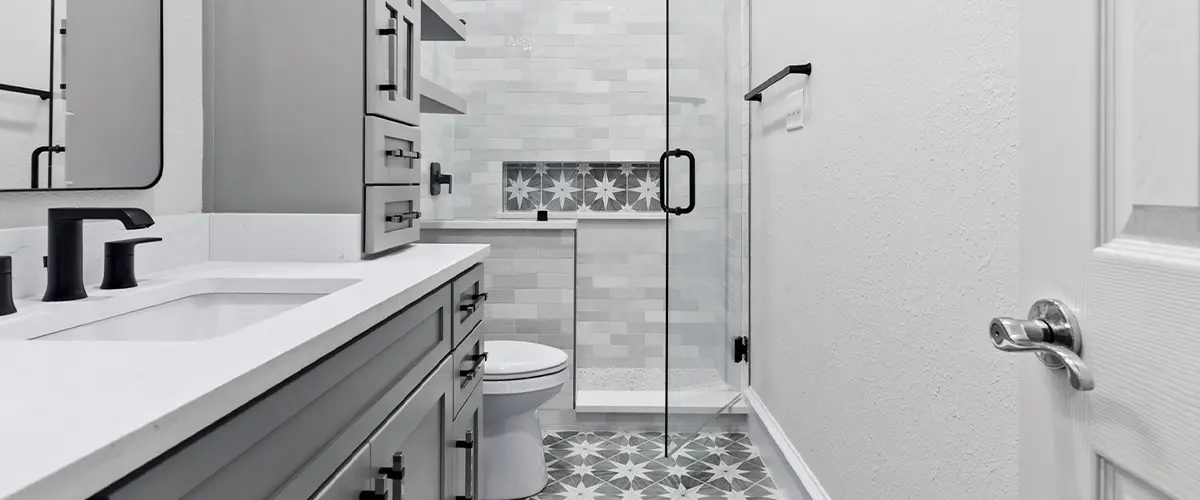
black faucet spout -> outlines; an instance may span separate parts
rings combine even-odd
[[[76,300],[88,297],[83,285],[83,276],[82,221],[87,220],[118,220],[129,230],[148,228],[154,224],[153,218],[144,210],[137,208],[98,208],[53,208],[49,210],[47,272],[47,289],[42,301],[51,302]]]

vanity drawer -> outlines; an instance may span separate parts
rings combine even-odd
[[[328,483],[317,493],[313,496],[311,500],[356,500],[361,498],[361,493],[366,490],[368,486],[377,486],[373,480],[375,475],[370,463],[369,445],[365,444],[355,452],[351,459],[330,478]],[[379,485],[379,492],[388,485],[384,483]]]
[[[453,366],[448,358],[383,424],[369,442],[372,468],[390,478],[391,498],[442,500],[454,498],[452,481],[453,455],[449,450],[453,445],[450,389],[453,381]]]
[[[140,471],[107,492],[109,500],[200,500],[234,498],[241,500],[307,500],[357,451],[386,417],[410,395],[433,370],[444,363],[450,353],[451,287],[445,286],[379,324],[346,345],[194,437],[190,442],[175,448],[151,468]],[[447,373],[445,385],[448,389],[452,383]]]
[[[482,499],[482,486],[480,482],[481,477],[479,465],[480,455],[479,445],[482,434],[482,411],[483,393],[482,389],[477,389],[470,396],[461,410],[456,417],[453,423],[455,444],[453,481],[456,498]]]
[[[366,48],[366,113],[414,125],[419,125],[419,88],[421,9],[420,0],[366,0],[366,10],[365,42]]]
[[[478,327],[454,350],[452,355],[455,369],[454,395],[455,411],[456,415],[461,412],[468,397],[479,385],[483,379],[484,371],[484,365],[487,355],[485,351],[482,332],[483,328]]]
[[[366,186],[365,190],[364,221],[364,253],[375,254],[417,241],[419,237],[420,200],[420,186]]]
[[[375,117],[364,117],[365,137],[364,147],[365,163],[364,179],[367,184],[421,184],[421,164],[420,160],[421,142],[420,129]]]
[[[452,284],[452,290],[455,302],[455,318],[452,337],[454,345],[458,345],[482,320],[484,316],[484,309],[487,298],[484,285],[484,271],[483,264],[479,264],[455,279]]]

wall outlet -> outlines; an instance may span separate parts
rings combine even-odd
[[[789,94],[785,100],[785,105],[787,110],[786,117],[786,130],[791,131],[803,129],[805,124],[806,100],[805,89],[801,88]]]

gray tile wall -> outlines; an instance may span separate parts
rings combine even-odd
[[[701,169],[711,170],[701,191],[724,193],[724,125],[728,118],[722,102],[726,68],[722,36],[723,1],[697,0],[690,9],[671,13],[671,87],[667,88],[666,3],[640,0],[458,0],[453,9],[467,21],[467,41],[454,44],[456,77],[452,89],[469,100],[469,114],[456,118],[454,135],[455,153],[454,173],[459,184],[452,198],[454,218],[491,218],[502,211],[502,162],[625,162],[656,161],[668,145],[692,149],[702,160]]]
[[[562,349],[571,357],[571,379],[557,396],[542,407],[548,409],[569,409],[574,407],[575,311],[575,230],[432,230],[422,229],[421,241],[427,243],[483,243],[491,245],[491,253],[485,262],[485,283],[489,296],[482,325],[485,340],[512,340],[532,342]]]
[[[664,222],[659,220],[629,221],[580,220],[578,247],[578,288],[577,363],[582,368],[665,368],[665,325],[663,321],[666,261]]]

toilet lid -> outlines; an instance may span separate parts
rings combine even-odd
[[[514,341],[485,341],[484,350],[489,354],[484,365],[485,380],[510,380],[532,378],[556,373],[565,369],[568,359],[567,353],[559,349],[534,343]]]

